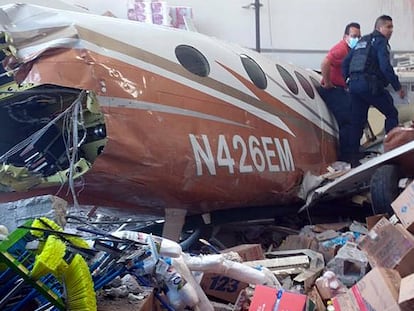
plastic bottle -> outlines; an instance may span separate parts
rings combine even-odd
[[[166,294],[172,306],[176,309],[180,309],[186,306],[192,307],[196,305],[199,301],[197,294],[195,290],[178,272],[171,264],[169,259],[160,259],[157,263],[155,272],[157,278],[163,281],[166,286]]]
[[[327,306],[326,311],[335,311],[335,306],[334,308],[332,300],[328,300],[327,302]]]
[[[134,264],[133,268],[138,275],[152,274],[154,271],[154,267],[155,269],[156,262],[153,257],[148,257],[141,261],[134,263]]]
[[[195,280],[194,276],[183,258],[184,253],[183,255],[177,258],[173,258],[172,262],[174,267],[185,279],[192,287],[197,295],[198,301],[197,305],[194,308],[195,311],[214,311],[214,308],[212,304],[201,287],[199,283]],[[188,258],[189,255],[185,256]]]

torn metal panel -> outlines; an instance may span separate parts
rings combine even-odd
[[[369,187],[369,182],[372,175],[378,167],[387,163],[396,163],[399,157],[409,152],[414,150],[414,142],[409,142],[405,144],[378,156],[367,161],[331,182],[315,189],[309,194],[306,200],[306,204],[301,208],[300,212],[322,200],[343,196],[352,193],[361,192],[365,190]]]

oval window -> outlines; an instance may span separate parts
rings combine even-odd
[[[277,64],[276,65],[277,69],[286,85],[293,94],[297,95],[298,93],[298,87],[292,75],[284,68],[281,65]]]
[[[296,71],[294,71],[295,74],[299,82],[307,95],[312,99],[316,98],[315,97],[315,94],[312,86],[310,82],[300,73]]]
[[[210,67],[208,62],[206,58],[201,52],[194,48],[190,46],[186,45],[181,45],[176,47],[175,54],[178,60],[182,66],[192,73],[202,77],[208,76],[210,71]]]
[[[266,76],[264,72],[261,68],[253,59],[248,56],[243,54],[244,55],[240,55],[243,66],[252,82],[253,82],[255,86],[261,89],[266,89],[267,85],[267,81]]]
[[[316,89],[317,88],[321,86],[321,85],[320,81],[319,81],[313,77],[311,76],[310,75],[310,79]]]

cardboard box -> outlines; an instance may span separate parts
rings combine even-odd
[[[254,294],[252,300],[250,304],[249,311],[272,311],[275,304],[278,290],[275,288],[270,287],[261,285],[257,285],[255,288]]]
[[[262,244],[243,244],[220,251],[223,253],[232,252],[230,251],[237,252],[243,260],[244,261],[249,261],[260,260],[265,259],[261,245]]]
[[[369,230],[371,230],[380,219],[384,218],[384,217],[388,219],[388,215],[386,214],[377,214],[375,215],[366,217],[366,222],[368,231]]]
[[[266,286],[261,285],[257,285],[248,311],[271,311],[275,310],[282,311],[297,311],[314,310],[314,304],[309,305],[308,302],[307,296],[301,294],[284,291],[282,292],[278,306],[276,309],[274,309],[277,299],[278,290],[274,288]]]
[[[401,279],[397,271],[390,269],[380,268],[376,267],[366,275],[346,293],[337,296],[332,299],[335,311],[400,311],[398,303],[398,295]]]
[[[279,247],[278,250],[289,250],[306,249],[310,249],[313,241],[314,241],[314,238],[302,235],[288,235]]]
[[[359,243],[359,247],[366,252],[370,265],[373,267],[379,266],[380,267],[395,269],[400,273],[402,277],[409,275],[414,271],[414,237],[400,225],[392,225],[386,218],[382,218],[369,232],[367,236]]]
[[[155,311],[156,309],[154,295],[152,292],[151,294],[144,299],[145,300],[141,302],[141,304],[140,308],[137,309],[137,311]]]
[[[396,224],[395,227],[400,233],[400,234],[404,236],[404,241],[405,245],[399,248],[404,250],[404,246],[406,247],[407,251],[402,257],[395,268],[400,274],[401,277],[405,277],[413,273],[414,271],[414,236],[409,232],[400,224]]]
[[[332,299],[333,305],[335,309],[335,311],[358,311],[365,310],[360,308],[357,303],[354,296],[351,291],[349,291],[345,293],[337,296]]]
[[[142,22],[152,23],[151,6],[151,1],[139,1],[135,0],[137,1],[131,1],[128,6],[128,10],[127,15],[128,19],[137,21]]]
[[[217,298],[231,303],[235,302],[241,290],[247,287],[248,284],[228,277],[224,275],[212,273],[205,273],[200,284],[206,295]],[[250,261],[255,260],[264,259],[263,251],[260,244],[242,244],[237,246],[220,251],[224,253],[232,251],[237,252],[244,261]]]
[[[357,303],[361,310],[382,311],[400,311],[398,304],[398,296],[401,282],[401,278],[398,272],[394,270],[376,267],[367,274],[355,285],[351,289]]]
[[[241,290],[247,287],[248,284],[228,277],[224,275],[211,273],[205,273],[200,284],[206,295],[220,299],[231,303],[235,303]]]
[[[193,18],[193,14],[192,9],[191,7],[177,6],[169,6],[169,14],[171,18],[171,26],[175,28],[186,29],[185,17],[186,18]]]
[[[400,220],[404,227],[410,232],[414,233],[414,182],[411,182],[406,188],[391,204],[392,207],[395,213]]]
[[[339,283],[339,287],[335,289],[329,287],[329,282],[326,278],[321,277],[316,280],[315,285],[320,296],[323,300],[327,300],[332,298],[347,291],[347,288],[338,280],[335,281]]]
[[[301,294],[284,291],[282,294],[278,308],[275,310],[282,311],[280,310],[293,311],[305,311],[307,308],[307,303],[308,301],[307,296]]]
[[[398,302],[401,309],[401,310],[406,311],[410,311],[414,310],[414,274],[412,274],[402,279],[401,282],[399,296]]]
[[[169,9],[166,1],[154,1],[154,0],[151,2],[152,20],[153,24],[163,25],[167,26],[171,26],[171,22],[169,14]]]
[[[316,310],[318,311],[322,311],[326,310],[325,304],[324,303],[316,287],[315,286],[307,293],[308,297],[315,305]]]

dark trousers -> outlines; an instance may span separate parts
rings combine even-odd
[[[332,89],[319,88],[318,90],[321,96],[324,100],[328,108],[334,116],[338,124],[339,130],[339,155],[338,159],[346,161],[346,156],[352,151],[350,148],[351,114],[351,105],[350,94],[344,88],[340,87],[330,88]]]
[[[380,111],[385,117],[385,133],[387,133],[398,125],[398,111],[394,106],[392,97],[387,90],[385,90],[376,96],[369,93],[351,93],[351,109],[352,113],[350,142],[351,152],[355,153],[359,153],[360,141],[363,131],[368,119],[368,110],[371,105]]]

